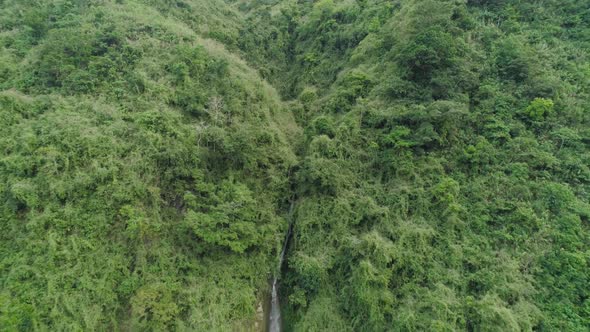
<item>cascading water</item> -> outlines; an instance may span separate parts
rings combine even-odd
[[[281,319],[280,306],[278,297],[277,284],[277,278],[275,277],[272,284],[271,303],[271,308],[269,320],[269,332],[281,332]]]
[[[294,202],[291,202],[288,218],[289,218],[289,226],[285,238],[279,260],[277,272],[273,280],[272,284],[270,309],[269,322],[268,326],[269,328],[269,332],[281,332],[281,316],[279,299],[278,294],[278,281],[281,269],[283,264],[284,258],[286,252],[292,229],[293,221],[293,212]]]

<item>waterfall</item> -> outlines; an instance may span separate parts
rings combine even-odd
[[[281,319],[280,306],[278,297],[277,282],[276,276],[273,280],[272,287],[271,304],[271,308],[269,320],[269,332],[281,332]]]
[[[293,212],[294,202],[292,201],[290,206],[289,213],[289,226],[286,234],[281,253],[279,258],[278,269],[276,274],[273,279],[272,285],[271,296],[271,306],[269,318],[269,332],[281,332],[281,316],[279,299],[278,294],[278,282],[288,244],[292,230],[293,220]]]

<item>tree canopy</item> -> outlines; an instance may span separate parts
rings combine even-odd
[[[260,310],[278,263],[292,203],[292,233],[278,285],[285,331],[587,331],[590,327],[590,1],[355,0],[292,1],[288,0],[83,0],[3,0],[0,11],[0,331],[200,330],[219,331],[260,329]]]

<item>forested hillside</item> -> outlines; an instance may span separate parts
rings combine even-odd
[[[260,308],[268,294],[270,278],[280,273],[280,297],[285,331],[589,331],[590,319],[590,0],[326,0],[314,1],[292,0],[0,0],[0,331],[248,331],[261,329]],[[276,267],[289,225],[289,206],[293,205],[292,230],[282,270]]]

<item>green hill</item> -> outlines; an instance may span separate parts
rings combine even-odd
[[[281,1],[193,0],[0,0],[0,331],[220,331],[260,329],[260,313],[287,231],[289,206],[294,203],[293,230],[280,280],[283,323],[286,331],[587,331],[590,327],[590,1],[360,0]]]

